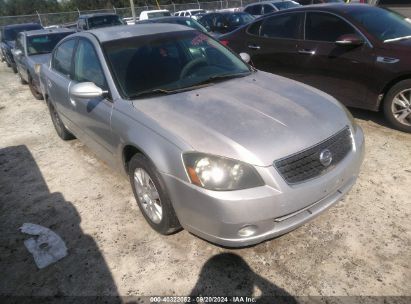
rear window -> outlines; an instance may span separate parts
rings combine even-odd
[[[114,26],[123,24],[119,16],[113,15],[109,15],[105,16],[100,16],[92,17],[88,19],[88,23],[89,29],[99,28],[104,27]]]
[[[69,35],[73,33],[70,32],[68,33],[48,34],[46,35],[30,37],[27,38],[27,51],[29,55],[33,55],[51,53],[54,48],[60,40]]]
[[[160,17],[171,16],[171,13],[169,12],[150,12],[152,13],[147,13],[148,18],[156,18]]]
[[[27,31],[41,29],[43,28],[39,25],[30,25],[26,26],[21,26],[13,28],[6,28],[4,31],[4,39],[8,41],[12,41],[16,40],[18,33],[25,31]]]
[[[296,2],[292,1],[286,1],[282,2],[274,2],[273,4],[278,10],[282,10],[291,8],[300,6],[300,4]]]

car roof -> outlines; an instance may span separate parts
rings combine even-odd
[[[300,6],[287,9],[276,12],[271,13],[263,16],[264,18],[269,15],[280,14],[290,12],[294,12],[299,11],[303,12],[308,11],[320,11],[334,13],[338,14],[345,15],[350,12],[355,11],[364,11],[377,10],[381,10],[382,8],[365,4],[357,3],[350,4],[342,3],[326,3],[324,4]]]
[[[89,18],[101,16],[117,16],[117,14],[113,13],[94,13],[92,14],[88,14],[80,15],[79,18]]]
[[[76,32],[72,29],[62,28],[54,28],[52,29],[46,29],[34,30],[22,32],[24,35],[29,36],[36,36],[48,34],[68,33],[72,33]]]
[[[141,24],[129,25],[124,25],[113,27],[109,27],[96,29],[87,31],[97,37],[100,42],[105,42],[127,38],[137,37],[165,33],[177,32],[181,32],[189,30],[195,30],[185,26],[177,24],[153,23],[145,23]]]

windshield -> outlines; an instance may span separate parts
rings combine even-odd
[[[255,19],[253,16],[247,13],[234,13],[229,16],[229,21],[231,25],[241,25],[246,24],[250,22]]]
[[[123,23],[118,15],[108,15],[106,16],[98,16],[92,17],[88,19],[88,25],[89,29],[90,29],[113,26],[119,25],[123,25]]]
[[[35,30],[37,29],[41,29],[43,28],[39,25],[29,25],[24,27],[20,26],[15,28],[6,28],[4,31],[4,39],[8,41],[12,41],[16,40],[18,33],[25,31]]]
[[[69,33],[47,34],[47,35],[27,37],[27,51],[28,55],[33,55],[40,54],[51,53],[54,48],[59,41],[65,37],[73,33],[69,32]]]
[[[272,3],[278,10],[282,10],[286,9],[300,6],[300,4],[296,2],[292,1],[286,1],[282,2],[276,2]]]
[[[171,16],[171,13],[167,11],[163,11],[165,12],[155,12],[147,13],[147,17],[150,18],[156,18],[160,17]]]
[[[375,9],[360,10],[347,12],[351,17],[359,23],[362,24],[367,31],[378,39],[385,42],[390,42],[390,40],[394,39],[394,41],[411,35],[411,23],[407,21],[407,19],[397,13],[384,9],[374,8]]]
[[[251,73],[249,67],[241,60],[218,42],[206,35],[197,31],[189,31],[161,34],[111,41],[104,44],[103,48],[115,79],[120,91],[125,98],[136,98],[144,92],[164,90],[171,91],[189,89],[213,79],[222,78],[220,79],[245,76]]]
[[[186,18],[188,19],[177,19],[176,22],[178,24],[184,25],[203,32],[208,32],[207,29],[200,24],[196,21],[190,18],[191,19]]]

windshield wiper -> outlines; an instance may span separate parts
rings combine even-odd
[[[196,86],[209,83],[220,80],[229,79],[243,77],[247,76],[251,74],[250,72],[246,72],[244,73],[225,74],[212,76],[193,85],[194,86]]]
[[[156,89],[151,89],[140,92],[134,95],[130,96],[131,99],[143,96],[148,96],[153,95],[162,94],[166,95],[174,93],[174,91],[158,88]]]
[[[404,40],[411,39],[411,35],[407,35],[409,36],[406,36],[395,38],[384,40],[384,43],[398,41]]]

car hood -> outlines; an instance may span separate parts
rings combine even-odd
[[[311,87],[286,78],[259,71],[247,77],[233,79],[198,89],[171,95],[134,100],[133,106],[153,120],[163,129],[163,136],[167,137],[167,132],[171,132],[190,146],[193,150],[241,160],[259,166],[269,166],[275,160],[300,151],[316,144],[326,139],[350,124],[347,116],[341,105],[332,97]]]
[[[50,58],[51,54],[52,53],[47,53],[49,54],[45,54],[31,55],[29,56],[30,60],[35,64],[43,64],[48,62]]]

